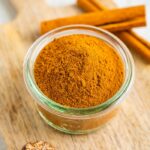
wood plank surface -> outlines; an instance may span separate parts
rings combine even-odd
[[[135,71],[136,75],[134,86],[128,98],[123,103],[119,113],[112,121],[96,132],[85,135],[69,135],[58,132],[47,125],[40,117],[35,109],[35,105],[33,100],[27,91],[23,79],[23,60],[26,53],[31,44],[39,37],[39,22],[46,19],[52,19],[65,16],[69,16],[80,13],[82,11],[76,7],[78,6],[71,6],[63,8],[52,8],[46,5],[45,0],[11,0],[18,12],[17,18],[10,23],[2,25],[0,25],[0,149],[4,149],[6,145],[8,150],[21,150],[24,144],[31,141],[42,140],[47,141],[59,150],[150,150],[150,64],[145,62],[137,55],[133,53],[136,69]],[[107,5],[112,5],[108,0],[107,1]],[[106,5],[106,0],[102,0]]]

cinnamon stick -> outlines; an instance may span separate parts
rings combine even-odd
[[[146,23],[145,18],[141,17],[137,18],[135,18],[135,19],[124,22],[119,23],[115,23],[101,26],[100,27],[111,32],[115,32],[122,31],[135,27],[143,26],[147,25],[145,23],[145,21]],[[99,0],[90,0],[92,1],[86,0],[77,0],[77,5],[83,9],[84,10],[89,12],[92,11],[99,11],[100,9],[105,10],[107,9],[100,3],[99,4]]]
[[[150,61],[150,49],[147,47],[141,42],[139,42],[139,40],[135,38],[132,34],[129,33],[131,32],[121,32],[121,35],[120,33],[116,33],[116,34],[121,40],[125,42],[127,46],[128,46],[134,50],[142,56],[147,60]]]
[[[118,32],[116,35],[123,41],[127,44],[127,46],[131,48],[138,53],[145,59],[149,61],[150,61],[150,51],[149,42],[148,42],[140,37],[137,36],[134,32],[130,31],[125,31],[127,32],[123,31],[125,32]],[[91,6],[92,4],[96,7],[100,9],[98,10],[105,10],[109,8],[104,7],[99,0],[98,1],[94,0],[86,0],[90,2],[91,2]],[[79,7],[84,8],[87,7],[85,6],[87,5],[83,5]],[[83,0],[79,0],[77,1],[81,1]],[[88,10],[91,11],[93,10]],[[100,7],[101,6],[103,7]]]
[[[78,6],[82,8],[82,6],[86,5],[86,7],[84,7],[84,11],[99,11],[99,9],[88,1],[89,0],[78,0],[77,3]]]
[[[144,45],[149,48],[150,51],[150,42],[144,39],[140,36],[136,34],[136,33],[132,31],[127,31],[131,33],[129,34],[131,34]]]
[[[108,10],[105,6],[100,3],[100,0],[90,0],[91,4],[92,5],[93,3],[93,6],[97,8],[99,10]],[[77,1],[81,1],[83,0],[79,0]],[[88,1],[89,1],[89,0],[85,0]]]
[[[64,26],[64,25],[77,24],[81,24],[98,25],[103,25],[111,23],[115,23],[125,21],[131,20],[136,18],[137,17],[144,17],[145,15],[145,11],[144,6],[134,6],[136,7],[123,8],[111,10],[108,10],[100,12],[100,11],[88,13],[78,15],[70,17],[58,19],[50,21],[45,21],[41,23],[41,33],[44,33],[48,31],[57,27]]]
[[[140,18],[135,18],[135,19],[123,22],[111,24],[100,26],[102,28],[111,32],[115,32],[127,30],[132,28],[135,27],[145,26],[146,24],[145,18],[143,17],[138,17]]]

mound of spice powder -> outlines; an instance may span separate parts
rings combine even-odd
[[[122,84],[124,79],[124,66],[120,57],[112,47],[104,41],[93,36],[86,35],[82,34],[77,34],[75,35],[70,35],[58,38],[54,40],[44,47],[41,51],[36,59],[34,66],[34,74],[36,82],[39,87],[44,94],[52,100],[65,106],[73,107],[78,108],[82,108],[94,106],[98,105],[106,101],[114,95],[118,91]]]

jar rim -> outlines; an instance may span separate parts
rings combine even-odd
[[[50,31],[47,33],[43,35],[34,42],[29,49],[25,57],[23,65],[23,74],[25,83],[27,88],[29,92],[36,101],[40,104],[49,109],[53,109],[55,111],[63,113],[80,114],[86,115],[87,114],[92,114],[100,112],[104,110],[113,105],[121,102],[121,97],[126,96],[133,83],[134,77],[134,64],[133,59],[128,49],[120,39],[119,39],[111,33],[103,29],[96,27],[88,25],[80,24],[75,24],[77,25],[72,25],[60,27]],[[125,69],[126,73],[124,81],[122,85],[118,91],[110,98],[104,102],[98,105],[90,107],[84,108],[75,108],[67,106],[62,105],[49,98],[39,89],[30,70],[30,65],[33,51],[43,42],[51,36],[56,34],[57,33],[68,30],[68,31],[73,29],[82,30],[91,30],[94,32],[98,32],[104,34],[109,37],[118,44],[119,48],[119,50],[124,57],[125,61]]]

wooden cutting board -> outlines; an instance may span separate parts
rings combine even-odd
[[[24,57],[29,47],[39,36],[39,24],[41,20],[52,19],[59,17],[74,15],[82,11],[76,7],[78,6],[71,6],[63,8],[52,8],[46,5],[45,0],[12,0],[12,2],[17,11],[17,17],[11,22],[0,26],[0,149],[2,150],[6,145],[8,150],[21,150],[24,144],[31,141],[42,140],[47,141],[59,150],[150,150],[150,65],[145,62],[138,56],[133,53],[136,69],[136,77],[134,87],[128,98],[123,102],[120,113],[108,124],[96,132],[85,135],[69,135],[58,132],[50,127],[41,119],[36,110],[33,100],[27,91],[23,80],[22,67]],[[106,0],[102,0],[106,3]],[[107,3],[107,4],[111,5],[111,3]]]

